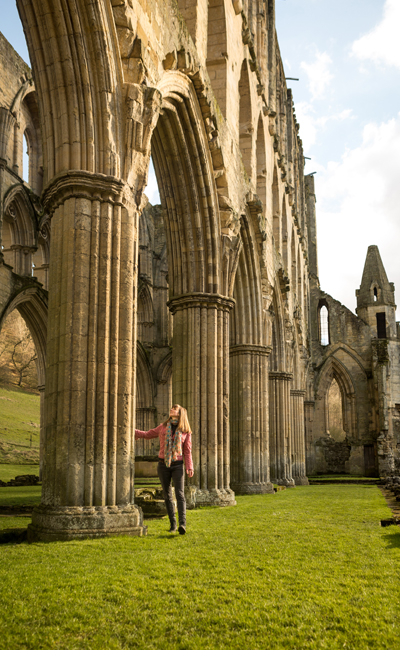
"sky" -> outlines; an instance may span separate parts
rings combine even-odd
[[[286,76],[299,78],[299,82],[287,81],[293,91],[296,114],[307,159],[305,173],[316,172],[317,220],[320,285],[322,289],[354,311],[356,306],[355,290],[359,287],[368,246],[372,244],[378,245],[389,281],[393,281],[400,292],[400,218],[400,39],[397,33],[400,27],[400,0],[276,0],[276,27]],[[1,20],[0,29],[23,58],[30,63],[22,29],[14,2],[0,0]],[[146,193],[153,204],[159,202],[154,172],[151,168]]]

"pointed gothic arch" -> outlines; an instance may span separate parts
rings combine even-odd
[[[356,399],[356,391],[350,374],[344,364],[339,360],[333,356],[329,356],[325,362],[319,374],[316,392],[316,398],[323,404],[324,412],[324,421],[325,433],[329,432],[329,408],[328,404],[329,394],[329,390],[333,379],[335,379],[339,387],[342,399],[343,417],[343,428],[346,433],[348,438],[354,439],[358,438]]]

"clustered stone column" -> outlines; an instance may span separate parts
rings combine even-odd
[[[192,438],[194,467],[194,476],[191,483],[196,488],[194,497],[197,505],[235,505],[234,494],[230,487],[229,393],[229,313],[234,304],[232,299],[216,294],[194,293],[172,298],[167,304],[174,316],[173,327],[173,402],[178,403],[187,408],[190,422],[193,432]],[[195,504],[189,503],[189,507]]]
[[[283,486],[292,487],[295,485],[292,475],[292,468],[291,457],[292,451],[291,446],[291,432],[290,387],[293,376],[291,373],[281,372],[269,372],[269,379],[270,407],[270,469],[271,481]]]
[[[40,441],[39,446],[40,444],[39,453],[40,462],[39,469],[39,477],[42,481],[43,471],[44,446],[44,434],[45,430],[44,421],[44,403],[45,389],[45,385],[39,385],[38,389],[40,396]]]
[[[268,358],[271,348],[267,346],[246,344],[230,346],[230,409],[231,431],[231,487],[238,494],[273,493],[273,488],[269,474],[269,455],[268,388]]]
[[[305,443],[304,399],[305,395],[305,390],[292,389],[291,392],[292,435],[292,455],[293,459],[292,470],[292,475],[296,485],[308,485],[308,480],[306,474]]]
[[[52,217],[52,238],[49,283],[49,319],[44,423],[45,429],[42,502],[34,511],[28,534],[30,540],[58,540],[119,534],[142,535],[145,530],[141,510],[133,504],[133,435],[135,391],[137,234],[138,216],[129,190],[123,182],[113,178],[84,172],[68,172],[52,182],[44,194],[44,205]]]
[[[305,444],[306,466],[309,474],[314,473],[315,456],[312,452],[313,428],[315,405],[315,401],[309,399],[304,401],[304,409],[305,431]]]

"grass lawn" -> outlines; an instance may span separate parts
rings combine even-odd
[[[40,426],[40,396],[17,388],[4,388],[0,389],[0,463],[37,463],[39,458]],[[13,443],[23,446],[14,447]],[[30,446],[32,436],[32,448]]]
[[[0,464],[0,480],[6,482],[14,478],[19,475],[24,475],[29,474],[39,476],[39,464],[25,464],[21,465],[11,464]]]
[[[16,517],[0,516],[0,530],[15,528],[26,528],[31,521],[31,516],[22,516]]]
[[[400,531],[398,527],[380,528],[379,520],[391,514],[377,486],[359,485],[323,485],[296,488],[271,495],[237,497],[237,507],[223,509],[207,508],[188,512],[188,535],[168,535],[166,520],[150,520],[148,537],[142,538],[120,538],[34,545],[2,546],[0,570],[1,597],[0,622],[2,646],[8,650],[41,649],[90,650],[129,649],[202,650],[206,649],[269,650],[374,650],[399,648],[400,600]]]
[[[367,481],[377,481],[379,477],[368,477],[357,475],[339,475],[333,474],[335,475],[318,475],[308,476],[309,480],[319,480],[334,481],[351,480],[356,481],[360,480]]]
[[[35,505],[40,503],[41,493],[41,485],[37,486],[7,487],[0,487],[0,506],[23,505]]]

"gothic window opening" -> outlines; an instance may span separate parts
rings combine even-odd
[[[22,176],[24,181],[29,184],[29,165],[30,161],[29,156],[29,146],[27,137],[25,132],[23,135],[23,172]]]
[[[322,305],[320,308],[319,315],[320,337],[320,341],[321,345],[325,346],[329,345],[329,314],[328,309],[326,305]]]
[[[376,302],[378,297],[378,294],[377,289],[375,286],[373,291],[374,297],[374,302]]]
[[[343,402],[340,388],[336,379],[333,379],[328,392],[328,418],[329,434],[336,442],[340,442],[344,440],[346,436],[346,434],[343,428]]]
[[[376,314],[377,328],[377,338],[383,338],[383,339],[387,337],[386,328],[386,317],[385,312],[380,312]]]

